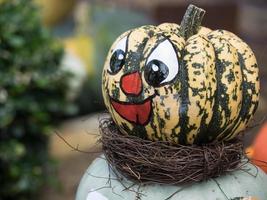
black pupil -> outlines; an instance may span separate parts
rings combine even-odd
[[[152,85],[152,86],[156,87],[160,85],[162,81],[166,79],[169,73],[169,70],[167,66],[162,62],[158,60],[152,60],[146,65],[144,73],[145,78],[148,84]]]
[[[112,73],[116,73],[121,69],[125,62],[125,52],[123,50],[119,49],[115,51],[112,55],[110,61],[110,69]]]

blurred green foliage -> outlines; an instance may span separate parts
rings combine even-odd
[[[52,167],[48,153],[48,142],[49,134],[52,126],[58,123],[62,116],[74,112],[74,108],[66,99],[66,94],[68,91],[68,82],[72,75],[62,70],[60,64],[63,53],[62,49],[55,40],[52,39],[48,31],[41,26],[38,13],[39,11],[30,0],[1,0],[0,3],[0,200],[11,199],[21,200],[26,199],[36,199],[36,192],[47,182],[52,180],[48,174],[51,173]]]

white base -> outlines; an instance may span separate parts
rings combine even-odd
[[[133,200],[137,199],[137,190],[140,194],[141,200],[164,200],[180,189],[183,189],[174,195],[170,200],[226,200],[238,197],[254,197],[258,200],[267,200],[267,176],[263,171],[248,163],[245,168],[249,169],[249,173],[239,170],[225,175],[218,178],[199,183],[192,184],[189,186],[169,186],[157,184],[142,186],[138,189],[138,185],[135,185],[128,190],[124,190],[124,186],[132,186],[132,182],[125,179],[124,178],[123,185],[119,182],[113,172],[109,169],[104,157],[102,155],[101,158],[97,158],[89,167],[80,182],[76,196],[76,200]],[[219,187],[216,182],[220,185],[221,189]],[[110,182],[108,182],[109,178],[110,174]]]

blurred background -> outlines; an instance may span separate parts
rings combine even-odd
[[[250,45],[256,55],[260,69],[261,95],[259,107],[252,125],[262,123],[246,133],[245,144],[251,155],[267,162],[267,156],[263,157],[267,149],[267,135],[267,125],[264,129],[264,122],[267,111],[267,89],[265,85],[267,81],[267,0],[237,0],[233,1],[207,0],[196,1],[174,0],[0,0],[0,174],[0,200],[13,199],[69,200],[74,199],[76,189],[80,179],[91,161],[98,155],[101,149],[97,143],[98,119],[105,111],[101,94],[101,74],[106,55],[111,45],[118,35],[131,28],[147,24],[158,24],[164,22],[173,22],[179,24],[188,5],[192,3],[207,10],[202,24],[212,29],[225,29],[238,35]],[[72,145],[84,151],[96,151],[94,154],[81,153],[73,150],[59,137],[55,133],[57,132]]]

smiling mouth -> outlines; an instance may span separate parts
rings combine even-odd
[[[149,121],[149,120],[151,113],[151,107],[152,102],[151,98],[149,98],[140,103],[134,104],[135,103],[120,102],[115,100],[111,98],[111,104],[117,113],[123,118],[130,122],[141,125],[146,125]]]

